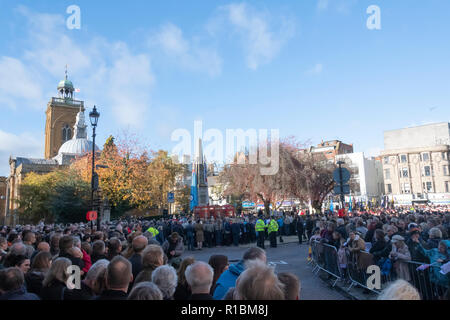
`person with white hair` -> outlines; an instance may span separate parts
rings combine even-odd
[[[213,282],[214,275],[214,271],[210,265],[204,262],[198,261],[188,266],[185,273],[186,280],[190,288],[192,293],[189,300],[214,300],[210,294],[210,290]]]
[[[387,287],[378,298],[378,300],[421,300],[420,295],[416,288],[404,280],[397,280]]]
[[[80,285],[80,289],[66,289],[64,293],[64,300],[89,300],[95,296],[100,295],[104,288],[104,278],[109,261],[105,259],[101,259],[94,263],[89,270],[86,275],[85,279],[81,281]]]
[[[128,300],[163,300],[163,295],[161,291],[158,287],[158,286],[151,282],[145,281],[146,282],[141,282],[135,285],[130,293],[128,297]]]
[[[164,265],[155,269],[152,274],[152,282],[158,286],[161,291],[163,295],[163,300],[173,300],[173,296],[175,292],[177,285],[178,281],[178,277],[175,269],[172,266]]]

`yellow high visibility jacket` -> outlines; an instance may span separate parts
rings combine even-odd
[[[279,228],[278,224],[276,220],[272,219],[269,224],[268,229],[268,233],[270,234],[272,232],[277,232]]]
[[[159,233],[159,232],[156,228],[152,227],[150,227],[147,231],[153,234],[151,235],[154,237],[156,237]]]
[[[255,225],[255,231],[258,232],[264,232],[265,228],[267,228],[267,226],[266,225],[262,219],[258,219]]]

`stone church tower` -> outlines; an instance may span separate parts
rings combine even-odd
[[[46,115],[45,140],[45,159],[51,159],[57,155],[60,148],[65,142],[72,139],[74,133],[73,130],[78,112],[84,111],[84,103],[85,102],[73,99],[74,87],[71,81],[68,80],[66,68],[65,79],[60,82],[57,88],[58,92],[58,97],[52,97],[47,106]]]

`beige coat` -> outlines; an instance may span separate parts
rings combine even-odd
[[[204,240],[204,231],[203,233],[204,228],[203,224],[197,223],[196,223],[194,227],[195,233],[196,231],[196,241],[199,242],[203,242]]]
[[[409,271],[408,266],[406,262],[411,260],[411,256],[407,246],[405,244],[402,248],[398,248],[394,245],[393,244],[392,249],[392,250],[389,257],[392,259],[393,263],[393,267],[398,277],[398,278],[403,279],[407,281],[411,280]]]

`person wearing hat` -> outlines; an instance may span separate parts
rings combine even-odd
[[[184,246],[182,237],[176,232],[173,232],[167,240],[163,243],[162,248],[165,254],[167,255],[169,264],[174,265],[178,265],[182,262],[180,257],[184,251]]]
[[[400,235],[394,235],[391,240],[392,244],[392,250],[389,256],[393,263],[393,267],[398,278],[405,279],[403,280],[409,281],[411,280],[407,262],[411,260],[411,255],[407,245],[405,243],[405,239]]]
[[[429,263],[429,259],[423,253],[419,246],[423,245],[421,246],[426,246],[426,241],[425,243],[421,237],[421,232],[419,228],[417,227],[412,227],[409,231],[409,237],[406,242],[406,246],[407,245],[411,255],[411,260],[416,262],[425,263]]]

